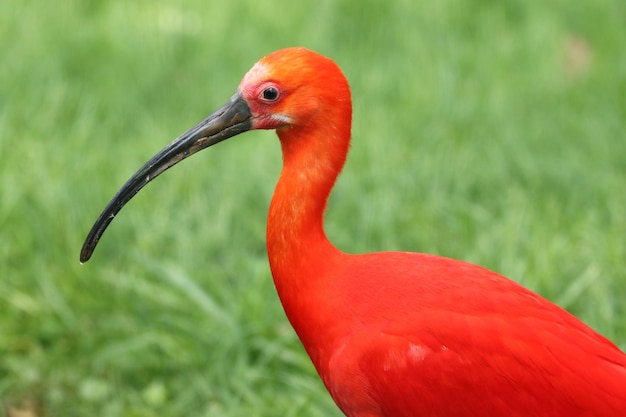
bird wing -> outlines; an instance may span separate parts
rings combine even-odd
[[[385,279],[379,282],[370,268],[362,270],[362,290],[356,296],[365,297],[364,310],[354,307],[357,316],[369,318],[353,328],[335,351],[329,363],[329,378],[325,381],[332,394],[346,414],[396,417],[455,416],[461,417],[494,416],[626,416],[626,355],[610,342],[564,310],[512,281],[479,267],[461,262],[415,254],[406,254],[384,267]]]

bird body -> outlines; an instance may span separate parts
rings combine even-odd
[[[145,164],[117,194],[95,224],[83,248],[80,260],[87,260],[107,225],[123,205],[151,179],[190,154],[249,129],[276,129],[283,152],[283,168],[269,209],[267,231],[268,257],[276,288],[287,316],[335,402],[348,417],[495,417],[516,416],[555,417],[576,416],[591,417],[626,416],[626,355],[613,344],[566,311],[515,282],[483,268],[461,261],[420,253],[386,252],[354,255],[341,252],[328,241],[322,225],[327,199],[345,162],[350,144],[352,107],[348,83],[338,66],[331,60],[303,48],[287,48],[262,58],[244,77],[236,93],[226,105],[186,133]]]
[[[618,348],[567,312],[514,282],[488,270],[463,262],[429,255],[394,252],[361,255],[338,255],[326,273],[327,280],[321,288],[305,287],[306,292],[284,304],[286,312],[332,396],[347,416],[622,416],[626,397],[626,359]],[[299,276],[306,279],[306,271]]]

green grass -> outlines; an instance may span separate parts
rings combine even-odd
[[[329,204],[327,233],[340,248],[350,252],[398,249],[427,252],[468,260],[506,274],[568,309],[624,348],[626,339],[626,34],[623,28],[626,4],[621,0],[528,2],[514,1],[367,2],[352,0],[304,2],[240,1],[111,1],[0,2],[0,401],[48,416],[340,416],[286,320],[273,288],[264,248],[265,213],[281,163],[279,145],[272,132],[253,132],[191,158],[143,190],[114,221],[89,264],[80,266],[78,256],[82,241],[97,215],[121,184],[149,157],[228,98],[252,63],[273,49],[302,44],[334,58],[350,78],[355,104],[352,154]]]

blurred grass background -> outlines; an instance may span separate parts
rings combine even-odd
[[[351,81],[355,106],[352,154],[330,202],[326,231],[337,246],[349,252],[399,249],[434,253],[477,263],[507,275],[565,307],[624,348],[626,332],[626,3],[620,0],[528,2],[518,1],[393,1],[323,0],[311,3],[288,1],[82,1],[34,2],[9,0],[0,3],[0,394],[7,417],[22,409],[35,416],[341,416],[325,391],[286,320],[273,289],[264,246],[265,214],[282,159],[272,132],[252,132],[188,160],[141,192],[113,223],[89,264],[78,264],[79,247],[94,220],[116,190],[149,157],[228,98],[247,69],[260,57],[283,46],[303,45],[334,58]]]

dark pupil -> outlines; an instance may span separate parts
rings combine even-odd
[[[273,101],[274,100],[278,97],[278,92],[276,88],[272,87],[270,87],[263,91],[263,98],[267,100]]]

